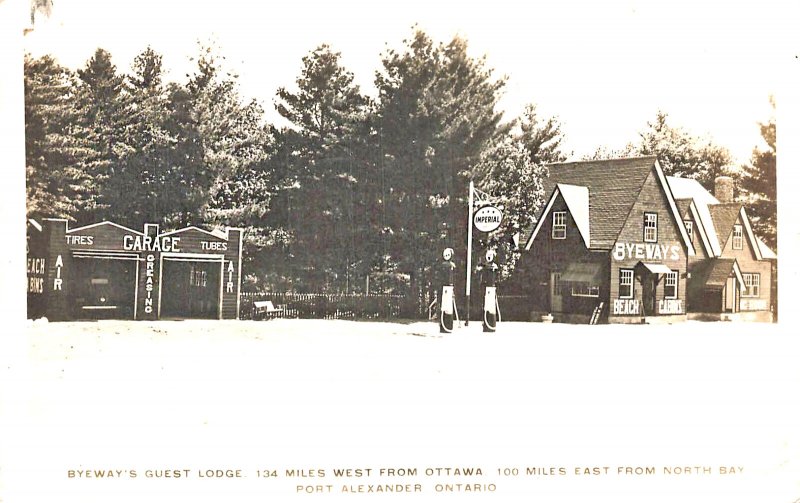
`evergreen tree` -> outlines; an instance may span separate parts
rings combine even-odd
[[[732,168],[732,158],[729,151],[723,147],[714,144],[711,139],[692,136],[682,128],[670,126],[667,121],[668,115],[662,111],[658,111],[655,121],[647,123],[647,129],[640,133],[640,143],[633,148],[637,155],[655,155],[659,162],[665,174],[669,176],[677,176],[695,179],[713,193],[715,178],[721,175],[736,176],[735,172]]]
[[[389,49],[382,57],[383,68],[375,75],[379,98],[377,122],[380,134],[380,175],[385,181],[381,195],[390,260],[398,264],[398,269],[408,274],[411,282],[412,300],[420,311],[425,302],[424,294],[432,280],[433,267],[439,262],[442,249],[448,245],[457,250],[457,260],[463,261],[466,244],[468,174],[488,144],[504,132],[499,128],[501,113],[495,109],[505,82],[505,78],[494,78],[484,59],[476,59],[467,55],[467,41],[457,37],[447,44],[436,44],[422,31],[417,30],[401,52]]]
[[[187,148],[199,148],[200,162],[185,166],[177,181],[183,188],[185,204],[180,213],[180,220],[183,225],[190,221],[207,220],[216,224],[248,226],[264,216],[272,192],[271,181],[265,169],[268,148],[271,140],[268,129],[263,126],[263,108],[255,101],[243,102],[238,89],[237,76],[223,68],[224,58],[219,57],[213,47],[201,47],[196,70],[184,88],[173,88],[173,105],[178,113],[174,125],[185,130],[182,136]]]
[[[283,181],[284,193],[282,200],[288,209],[285,225],[293,237],[289,251],[294,259],[295,275],[304,278],[304,284],[296,284],[300,288],[315,290],[353,290],[357,278],[365,275],[364,247],[357,237],[364,235],[363,189],[367,181],[364,136],[369,134],[365,120],[367,101],[354,83],[354,75],[340,64],[341,54],[322,44],[302,59],[303,66],[294,92],[281,87],[277,92],[276,110],[294,126],[283,135],[291,151]]]
[[[488,194],[496,204],[503,207],[504,216],[502,226],[490,236],[478,236],[477,250],[496,249],[498,253],[501,278],[505,279],[510,276],[520,255],[515,241],[521,231],[529,229],[535,224],[535,217],[544,205],[546,195],[544,192],[543,181],[547,174],[547,169],[543,163],[536,164],[532,160],[533,155],[520,138],[507,135],[484,152],[474,170],[472,175],[477,187]],[[549,155],[551,159],[560,157],[557,151],[551,151]]]
[[[755,233],[765,241],[773,250],[777,250],[777,189],[776,166],[776,123],[774,114],[775,104],[774,98],[770,98],[773,113],[767,122],[760,124],[761,135],[767,146],[766,150],[754,148],[750,163],[742,167],[743,174],[740,183],[740,187],[748,207],[748,214],[752,220]]]
[[[125,134],[125,149],[118,152],[113,172],[105,184],[104,194],[109,202],[108,214],[112,220],[126,223],[134,228],[141,228],[145,222],[169,225],[178,209],[182,196],[173,180],[177,168],[175,161],[181,162],[185,160],[184,152],[175,154],[181,138],[167,129],[170,118],[170,112],[167,93],[163,81],[162,57],[149,47],[134,58],[131,74],[124,76],[124,95],[119,98],[125,101],[127,118],[120,123]]]
[[[551,117],[543,120],[539,115],[535,104],[528,104],[525,109],[519,121],[519,132],[516,137],[522,144],[527,151],[531,162],[536,165],[566,161],[567,155],[561,151],[561,144],[564,138],[560,123],[557,117]]]
[[[130,106],[124,87],[124,76],[118,73],[116,67],[112,62],[110,53],[102,49],[97,49],[95,53],[77,73],[79,78],[76,96],[76,103],[81,115],[80,121],[85,124],[89,131],[88,140],[94,155],[88,160],[87,174],[96,188],[96,199],[94,203],[94,211],[85,215],[86,223],[102,219],[109,219],[116,216],[115,207],[118,203],[118,198],[104,190],[109,179],[120,171],[120,158],[133,152],[133,147],[127,143],[130,123],[132,119]]]
[[[95,186],[87,171],[87,164],[93,153],[87,139],[88,133],[74,104],[75,84],[74,75],[49,56],[33,58],[26,54],[24,63],[27,201],[27,213],[30,218],[58,217],[76,220],[93,209],[96,195]]]

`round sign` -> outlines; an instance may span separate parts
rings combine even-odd
[[[452,258],[454,251],[453,249],[449,247],[444,249],[442,255],[444,260],[448,261]]]
[[[473,221],[476,228],[482,232],[489,232],[493,231],[499,227],[502,221],[503,215],[502,211],[497,207],[489,205],[481,208],[474,214]]]
[[[491,263],[494,261],[496,254],[495,250],[491,249],[490,249],[486,251],[485,258],[487,263]]]

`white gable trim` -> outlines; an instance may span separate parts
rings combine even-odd
[[[695,252],[694,248],[683,224],[683,220],[678,209],[670,187],[662,170],[657,160],[655,160],[654,165],[662,189],[666,196],[675,221],[685,243],[687,247],[687,255],[694,256]]]
[[[143,236],[143,232],[134,230],[110,221],[103,221],[98,223],[92,224],[77,228],[68,230],[67,233],[71,233],[75,232],[82,231],[100,226],[106,225],[110,225],[131,233],[137,234]]]
[[[528,251],[531,249],[532,244],[535,239],[545,220],[547,216],[551,210],[556,198],[560,192],[557,185],[556,187],[551,195],[545,208],[534,229],[525,246],[525,250]]]
[[[715,256],[709,240],[708,234],[702,219],[701,219],[696,205],[694,199],[692,199],[689,206],[690,212],[695,223],[695,228],[699,231],[698,233],[701,237],[702,242],[707,254],[710,258]]]
[[[589,248],[589,220],[588,191],[587,187],[563,184],[557,184],[534,230],[525,246],[525,251],[530,251],[532,245],[542,226],[550,213],[554,203],[560,193],[562,196],[583,239],[586,247]],[[581,205],[583,204],[581,191],[585,191],[585,211],[580,212],[576,212],[573,206]],[[565,192],[570,196],[565,196]]]
[[[558,187],[573,218],[584,241],[585,247],[590,248],[590,226],[589,203],[589,187],[565,184],[557,184]]]
[[[740,291],[744,291],[746,288],[744,282],[743,276],[737,260],[734,259],[733,270],[733,271],[740,286]]]
[[[744,206],[740,210],[740,217],[747,232],[748,238],[752,249],[758,261],[759,260],[764,260],[759,246],[751,227],[749,220],[749,218],[746,213]]]
[[[217,239],[225,239],[213,233],[199,228],[195,226],[190,226],[184,228],[173,231],[166,233],[160,234],[159,237],[163,237],[186,232],[191,230],[195,230],[204,233]]]

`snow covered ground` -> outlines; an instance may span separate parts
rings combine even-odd
[[[800,497],[800,377],[796,336],[780,325],[691,322],[672,326],[579,326],[531,323],[502,323],[495,334],[485,334],[477,321],[448,335],[439,334],[437,324],[306,320],[29,323],[18,333],[25,355],[4,365],[4,426],[0,470],[1,502],[216,501],[397,501],[401,500],[560,501],[726,501],[791,503]],[[335,469],[359,469],[337,477]]]

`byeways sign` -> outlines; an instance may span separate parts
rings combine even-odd
[[[473,223],[478,230],[482,232],[490,232],[495,230],[501,225],[503,214],[501,210],[495,206],[491,205],[487,205],[476,211],[473,217]]]

